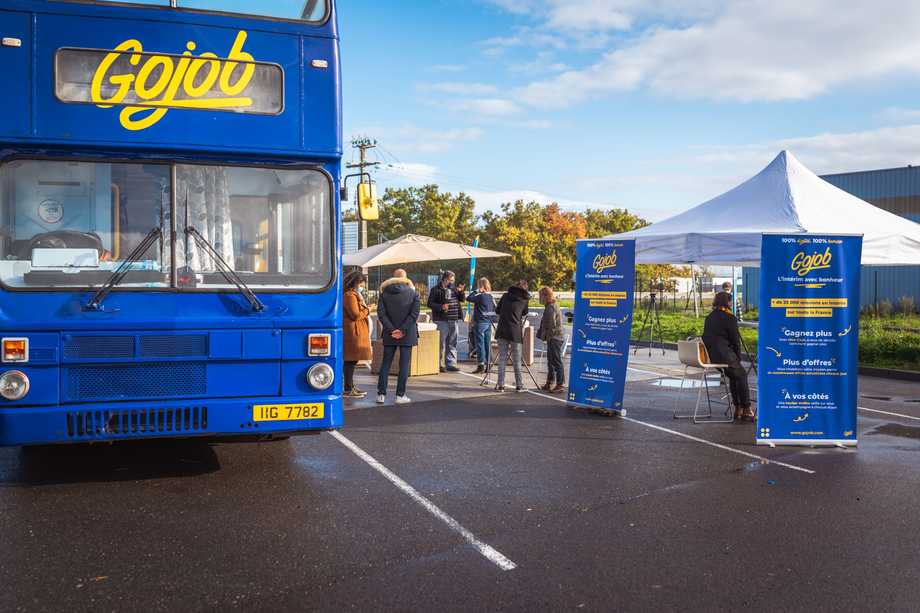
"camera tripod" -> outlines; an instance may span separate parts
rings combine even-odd
[[[656,330],[659,345],[662,349],[662,355],[666,355],[663,342],[663,335],[660,320],[660,309],[656,292],[650,292],[650,299],[645,311],[645,316],[642,328],[637,339],[634,351],[635,356],[648,332],[648,354],[651,358]],[[654,313],[654,320],[651,318]]]
[[[479,386],[484,386],[490,384],[490,377],[493,367],[497,366],[500,351],[496,349],[490,356],[489,362],[486,366],[485,372]],[[522,357],[521,361],[521,365],[530,377],[533,382],[535,387],[539,388],[540,387],[532,371]],[[496,327],[495,323],[492,323],[492,333],[494,339],[496,332]],[[509,350],[509,358],[510,354],[510,347]],[[523,325],[522,327],[522,334],[523,332]]]

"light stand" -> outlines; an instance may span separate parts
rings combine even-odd
[[[663,335],[660,320],[660,309],[656,292],[650,292],[650,299],[645,311],[645,316],[641,330],[638,337],[636,346],[634,350],[634,355],[636,355],[647,333],[648,333],[648,354],[651,358],[656,329],[659,344],[662,349],[662,355],[666,355],[663,342]],[[654,320],[651,318],[654,313]]]
[[[489,363],[486,366],[485,372],[479,386],[484,386],[490,384],[490,376],[493,366],[496,366],[498,361],[500,352],[497,350],[492,352]],[[532,380],[536,388],[540,387],[533,373],[522,357],[521,362],[522,367],[525,369]],[[490,325],[492,326],[493,338],[497,332],[496,324],[494,322]],[[522,335],[523,333],[523,324],[522,326]],[[513,357],[509,356],[513,361]]]

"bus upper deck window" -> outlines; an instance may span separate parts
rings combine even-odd
[[[253,16],[306,21],[312,23],[319,23],[325,20],[328,10],[328,0],[272,0],[268,2],[261,0],[178,0],[178,7],[200,10],[215,11],[249,15]]]

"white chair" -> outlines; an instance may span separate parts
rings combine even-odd
[[[731,401],[731,396],[727,380],[724,376],[721,369],[728,368],[728,364],[718,364],[710,363],[706,349],[701,339],[697,338],[684,341],[678,341],[678,358],[684,366],[684,370],[680,387],[676,396],[674,415],[674,419],[692,419],[693,423],[730,423],[734,421],[733,407]],[[695,408],[692,414],[679,414],[679,404],[685,381],[696,374],[689,370],[694,369],[699,371],[699,385]],[[717,372],[720,378],[719,385],[724,388],[726,401],[725,418],[715,418],[712,409],[712,399],[710,395],[708,374],[713,371]],[[704,390],[706,394],[708,413],[704,415],[700,415],[699,411]]]

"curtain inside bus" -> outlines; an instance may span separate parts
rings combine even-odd
[[[178,200],[177,215],[177,253],[183,254],[179,264],[200,272],[210,272],[218,270],[213,258],[184,231],[189,226],[195,228],[232,268],[234,262],[233,237],[230,208],[230,191],[226,167],[181,165],[177,169],[176,195]],[[170,221],[167,214],[164,232],[169,233]]]

